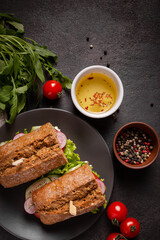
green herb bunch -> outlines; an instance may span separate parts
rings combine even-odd
[[[1,13],[0,16],[0,109],[7,111],[9,118],[5,121],[10,124],[14,121],[17,115],[25,108],[26,104],[26,99],[28,91],[33,91],[34,89],[38,89],[38,79],[43,83],[45,82],[44,71],[48,72],[51,78],[60,82],[63,88],[71,89],[71,80],[56,69],[52,66],[57,62],[57,55],[48,50],[46,46],[41,46],[31,39],[23,37],[24,33],[24,28],[20,20],[14,17],[13,14],[7,14]]]

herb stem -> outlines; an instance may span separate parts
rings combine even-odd
[[[0,52],[0,53],[2,56],[4,60],[6,65],[9,63],[7,61],[4,54],[2,53],[4,52]]]

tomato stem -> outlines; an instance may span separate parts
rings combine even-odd
[[[119,227],[120,225],[119,221],[115,218],[112,220],[112,224]]]
[[[115,239],[116,240],[123,240],[121,239],[126,240],[127,240],[122,234],[118,234]]]
[[[136,228],[136,225],[130,227],[131,231],[131,232],[135,232]]]
[[[58,92],[57,95],[59,99],[62,95],[62,92]]]

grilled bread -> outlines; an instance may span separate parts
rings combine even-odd
[[[0,147],[0,184],[7,188],[13,187],[19,185],[37,178],[46,173],[58,167],[67,163],[67,160],[60,146],[60,144],[57,138],[56,130],[54,128],[50,123],[46,123],[46,124],[42,126],[38,129],[26,134],[15,140],[7,143]]]
[[[105,199],[90,168],[88,164],[85,164],[77,169],[64,175],[58,179],[33,192],[32,196],[33,202],[36,206],[37,212],[43,224],[49,225],[66,220],[74,216],[80,215],[91,211],[105,204]]]

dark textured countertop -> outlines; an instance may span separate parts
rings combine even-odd
[[[110,202],[117,201],[123,201],[128,207],[129,215],[138,219],[141,225],[141,231],[136,240],[160,239],[160,224],[159,217],[160,209],[159,205],[160,195],[159,187],[160,177],[160,155],[153,165],[143,170],[137,171],[130,170],[120,165],[113,155],[112,144],[115,133],[122,125],[132,121],[142,121],[152,126],[160,136],[160,130],[159,126],[160,118],[160,14],[160,2],[157,0],[148,1],[150,0],[123,0],[119,1],[113,0],[60,0],[29,0],[25,1],[17,0],[0,0],[0,11],[6,13],[14,13],[23,23],[25,27],[25,36],[33,39],[42,45],[46,45],[50,50],[58,55],[58,62],[57,67],[65,75],[73,79],[78,72],[85,67],[96,64],[108,66],[116,72],[122,80],[124,87],[124,98],[119,112],[114,116],[104,119],[99,120],[86,118],[76,110],[71,101],[70,91],[63,91],[62,98],[57,101],[47,101],[42,98],[39,107],[51,107],[63,109],[72,112],[86,121],[98,130],[107,143],[111,152],[113,160],[115,173],[114,186]],[[77,240],[85,240],[89,239],[96,240],[105,240],[110,233],[119,230],[111,225],[104,212],[97,222],[86,232],[74,239]],[[11,235],[0,227],[0,239],[7,240],[16,240],[17,238]],[[29,109],[35,108],[30,103]],[[90,50],[90,44],[94,46]],[[108,52],[104,56],[104,51]],[[85,40],[89,37],[89,41]]]

